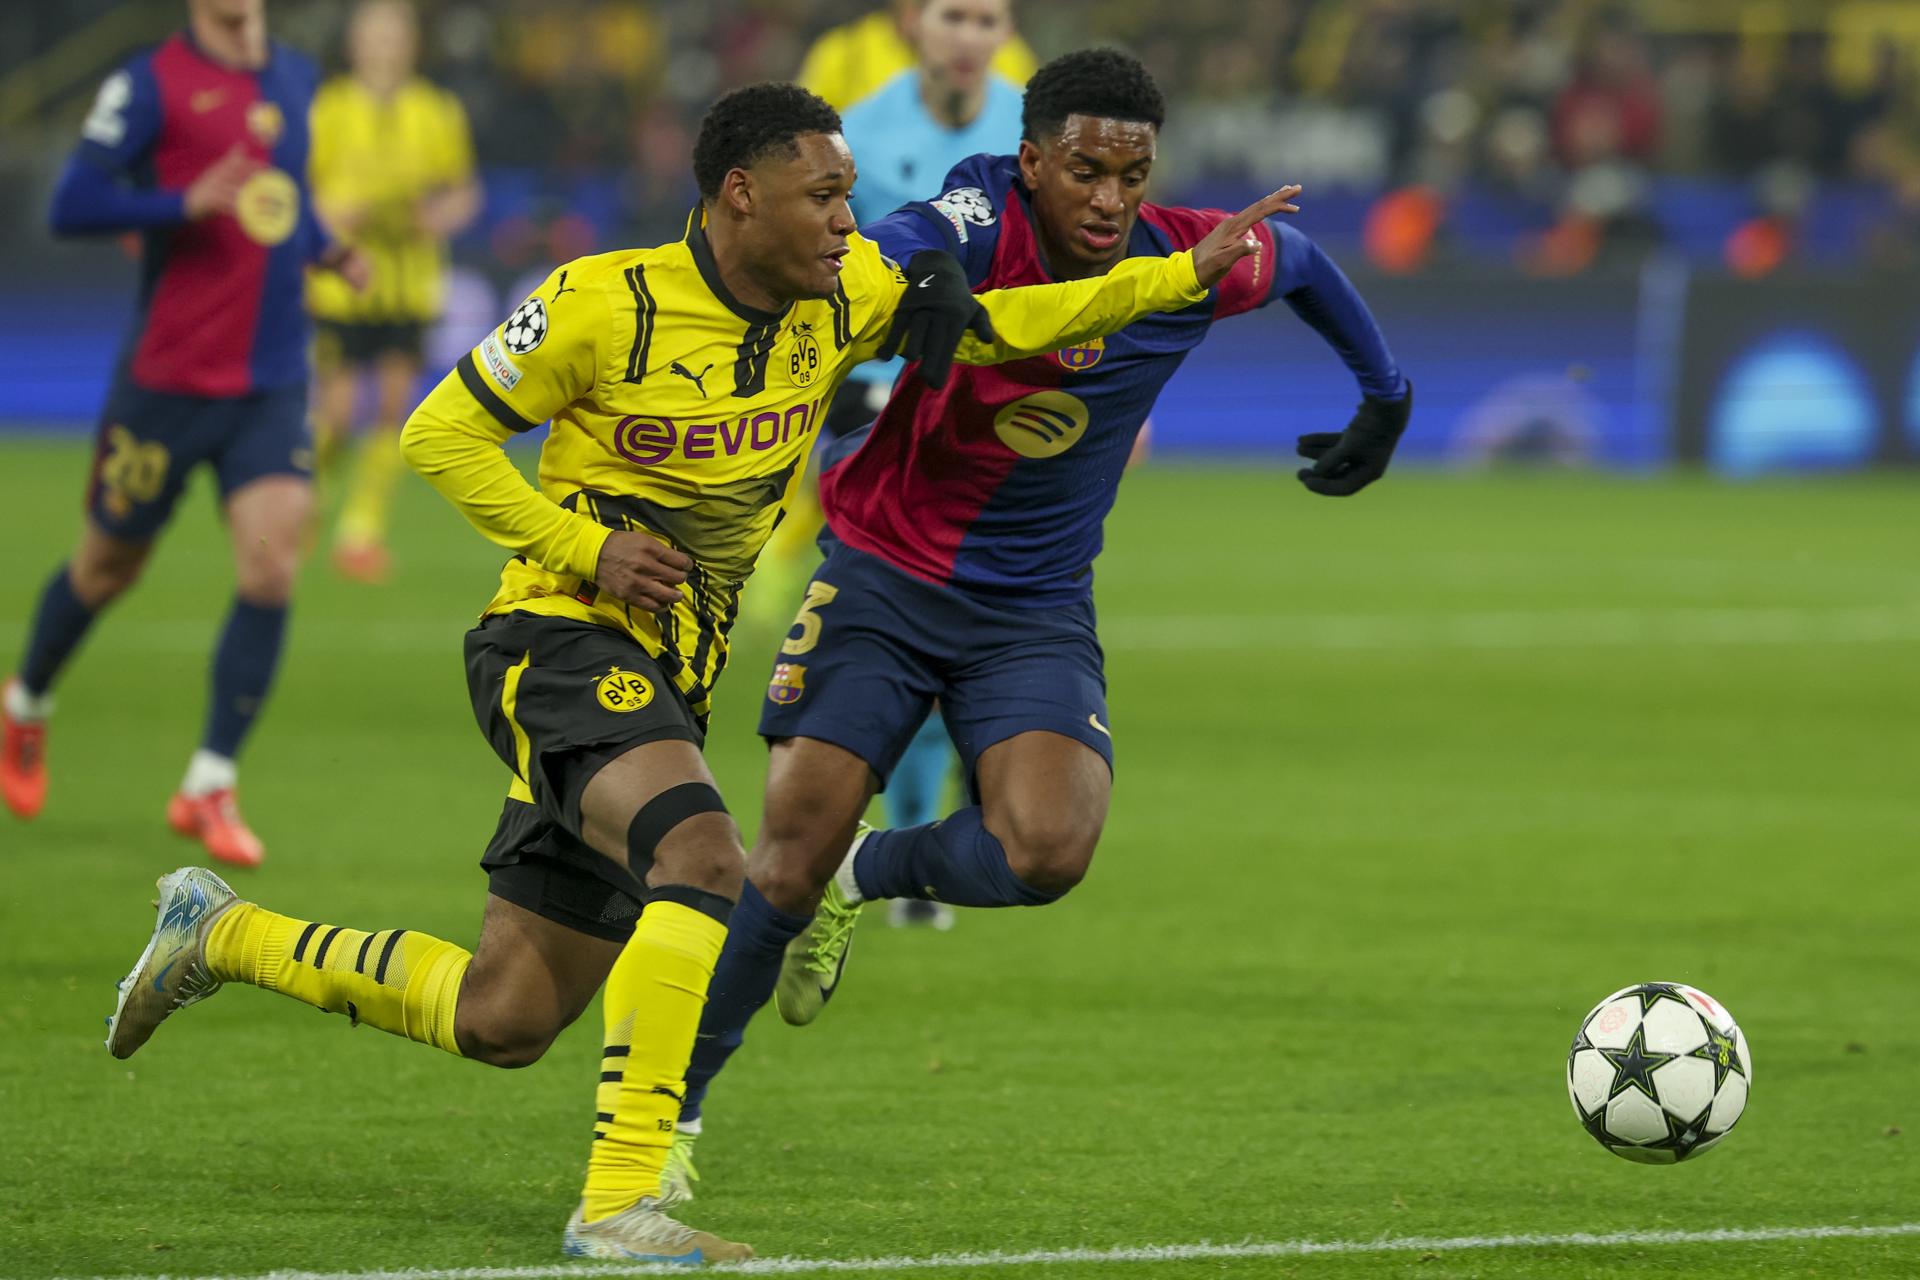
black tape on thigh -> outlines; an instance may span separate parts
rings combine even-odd
[[[666,789],[642,806],[630,824],[628,835],[629,866],[635,877],[644,881],[646,870],[651,867],[658,844],[673,830],[687,820],[702,813],[728,811],[719,793],[712,785],[702,782],[686,782]]]

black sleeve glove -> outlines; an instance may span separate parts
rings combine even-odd
[[[1299,479],[1309,491],[1325,496],[1351,496],[1382,476],[1411,415],[1413,392],[1409,381],[1405,395],[1397,402],[1365,398],[1344,432],[1307,433],[1298,437],[1297,452],[1315,463],[1296,472]]]
[[[969,330],[984,342],[995,338],[987,310],[973,297],[964,269],[957,259],[944,251],[925,249],[916,252],[903,269],[907,285],[878,358],[889,359],[897,353],[910,361],[918,361],[920,379],[937,390],[946,384],[958,345]]]

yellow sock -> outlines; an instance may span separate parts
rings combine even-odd
[[[314,451],[314,474],[316,483],[330,475],[349,439],[349,432],[341,426],[315,418],[313,425]]]
[[[367,431],[359,446],[340,517],[338,542],[351,545],[383,545],[388,531],[395,487],[403,466],[398,444],[398,430],[391,428],[378,428]]]
[[[353,1020],[459,1055],[453,1026],[460,987],[472,957],[467,951],[444,941],[410,930],[385,930],[373,933],[299,921],[242,901],[215,922],[206,943],[207,966],[218,980],[242,982],[282,993],[326,1011],[348,1014]]]
[[[706,914],[676,902],[655,899],[647,904],[633,935],[612,968],[604,988],[605,1054],[596,1101],[596,1126],[583,1195],[584,1218],[591,1223],[626,1210],[643,1197],[656,1195],[685,1090],[685,1076],[709,984],[726,935],[726,926]]]

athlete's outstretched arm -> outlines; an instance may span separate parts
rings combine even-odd
[[[1126,258],[1102,276],[1050,285],[991,291],[976,296],[991,317],[996,337],[987,342],[970,335],[962,339],[955,358],[969,364],[990,364],[1054,351],[1110,334],[1149,314],[1183,307],[1199,301],[1244,257],[1256,250],[1250,228],[1273,213],[1297,211],[1291,201],[1301,188],[1288,185],[1220,223],[1190,251],[1163,258]]]
[[[1298,477],[1308,490],[1323,496],[1351,496],[1383,475],[1412,412],[1411,386],[1394,359],[1384,337],[1363,300],[1336,264],[1307,237],[1289,226],[1273,226],[1279,264],[1273,291],[1332,347],[1355,376],[1363,395],[1361,404],[1344,432],[1311,432],[1298,437],[1297,451],[1314,465],[1299,470]]]
[[[1407,383],[1366,303],[1341,270],[1312,240],[1291,226],[1271,223],[1279,262],[1273,293],[1282,298],[1298,317],[1319,333],[1355,376],[1365,397],[1388,401],[1400,399],[1406,392]]]

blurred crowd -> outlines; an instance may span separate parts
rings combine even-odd
[[[1285,180],[1306,183],[1320,234],[1349,235],[1382,270],[1411,271],[1454,258],[1502,258],[1543,274],[1573,274],[1664,245],[1750,275],[1817,260],[1906,265],[1920,254],[1920,0],[1785,0],[1772,6],[1729,0],[1180,0],[1014,0],[1019,31],[1040,57],[1099,42],[1136,50],[1160,79],[1172,107],[1155,184],[1159,199],[1226,204]],[[687,157],[700,110],[728,85],[796,74],[810,42],[831,26],[880,8],[880,0],[422,0],[425,69],[466,103],[487,180],[489,213],[465,245],[512,263],[558,258],[609,238],[642,239],[676,230],[693,195]],[[342,6],[317,0],[275,0],[276,34],[338,63]]]

